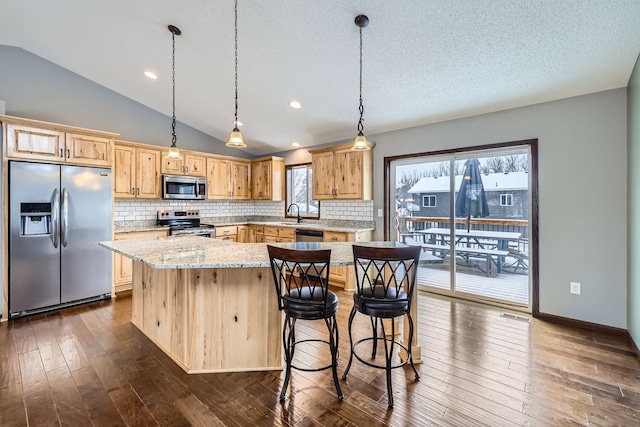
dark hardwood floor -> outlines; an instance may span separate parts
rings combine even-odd
[[[310,373],[294,370],[287,400],[282,404],[276,399],[282,379],[281,371],[187,375],[130,324],[131,298],[122,298],[0,324],[0,426],[94,425],[99,426],[266,426],[277,425],[314,426],[555,426],[559,425],[624,426],[640,425],[640,363],[625,338],[530,319],[531,323],[502,316],[500,309],[419,293],[419,338],[423,354],[420,382],[415,382],[410,368],[393,370],[395,407],[388,412],[384,372],[355,361],[347,380],[342,382],[345,401],[337,401],[330,371]],[[351,304],[351,294],[339,291],[340,375],[344,369],[349,355],[346,324]],[[328,361],[329,349],[315,342],[296,350],[297,363],[320,366]],[[324,323],[299,321],[297,325],[297,338],[326,335]],[[361,337],[369,330],[368,319],[357,314],[353,335]]]

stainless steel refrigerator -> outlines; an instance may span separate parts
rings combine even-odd
[[[110,297],[112,280],[111,253],[98,246],[98,241],[111,240],[112,208],[112,178],[110,169],[18,162],[9,162],[9,313],[14,317],[81,302]]]

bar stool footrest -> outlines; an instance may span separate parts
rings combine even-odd
[[[361,362],[368,366],[379,369],[386,369],[386,365],[381,365],[375,364],[363,359],[357,354],[356,349],[359,345],[365,342],[374,340],[374,337],[369,337],[358,340],[354,343],[352,348],[353,356]],[[392,365],[391,369],[399,368],[404,366],[411,361],[411,357],[407,357],[407,359],[396,365]],[[396,345],[405,350],[406,353],[409,354],[409,349],[403,344],[396,340],[393,340],[395,344]],[[384,337],[377,337],[376,340],[385,343],[383,344],[389,343],[392,339]]]
[[[291,363],[291,368],[301,371],[308,372],[316,372],[326,370],[332,368],[332,363],[329,363],[328,365],[317,368],[307,368],[299,367]],[[326,344],[330,346],[329,340],[315,339],[306,339],[304,340],[296,341],[293,346],[296,346],[299,344],[309,342],[318,342]],[[339,360],[340,356],[339,349],[336,355],[336,365]]]

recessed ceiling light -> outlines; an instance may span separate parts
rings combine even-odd
[[[291,145],[295,147],[300,147],[300,144],[297,142],[293,142]]]
[[[243,123],[242,122],[238,120],[234,120],[234,126],[241,127],[243,126]]]
[[[300,109],[301,107],[301,106],[300,102],[294,100],[289,103],[289,104],[292,108],[296,109]]]
[[[148,78],[153,80],[157,80],[158,78],[158,76],[154,73],[150,71],[146,70],[148,71],[144,71],[144,75]]]

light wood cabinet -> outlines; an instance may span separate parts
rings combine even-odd
[[[206,157],[201,155],[194,154],[187,152],[183,152],[183,160],[166,159],[166,155],[168,154],[168,150],[164,150],[162,153],[162,163],[161,170],[162,174],[179,175],[204,176],[206,175]]]
[[[220,226],[216,228],[216,239],[221,240],[237,241],[238,226]]]
[[[373,176],[372,165],[373,153],[372,149],[367,151],[351,151],[352,144],[346,144],[322,149],[309,151],[312,155],[312,199],[317,200],[371,200],[373,195]]]
[[[64,163],[80,165],[111,167],[112,161],[111,157],[113,142],[112,134],[103,133],[97,135],[69,132],[59,129],[42,128],[8,122],[4,122],[6,133],[6,157],[15,159],[35,160],[56,163]],[[54,128],[54,124],[45,124]]]
[[[284,200],[284,159],[277,157],[267,157],[269,158],[256,159],[252,161],[251,180],[251,195],[253,200],[269,200],[280,201]]]
[[[236,241],[240,243],[249,243],[248,238],[249,240],[249,227],[247,226],[238,226],[237,229],[237,236]]]
[[[329,278],[330,282],[334,285],[343,287],[346,290],[355,290],[355,276],[353,266],[331,266]],[[346,232],[324,231],[323,236],[323,242],[363,242],[370,241],[372,237],[372,231],[354,232]]]
[[[256,242],[261,243],[295,242],[295,229],[290,227],[261,226],[256,226]]]
[[[114,295],[120,292],[131,290],[132,284],[132,260],[116,253],[113,254],[114,278],[113,288],[112,292]],[[165,237],[168,235],[168,230],[153,230],[151,231],[120,233],[115,233],[114,240],[123,240],[144,238]]]
[[[249,161],[237,160],[233,160],[226,158],[210,157],[206,159],[208,193],[207,198],[210,200],[230,199],[239,200],[250,200],[250,176],[251,172],[250,168],[251,164]]]
[[[125,199],[161,199],[160,173],[161,163],[161,153],[159,149],[155,149],[149,146],[138,145],[117,140],[114,149],[114,198]]]

